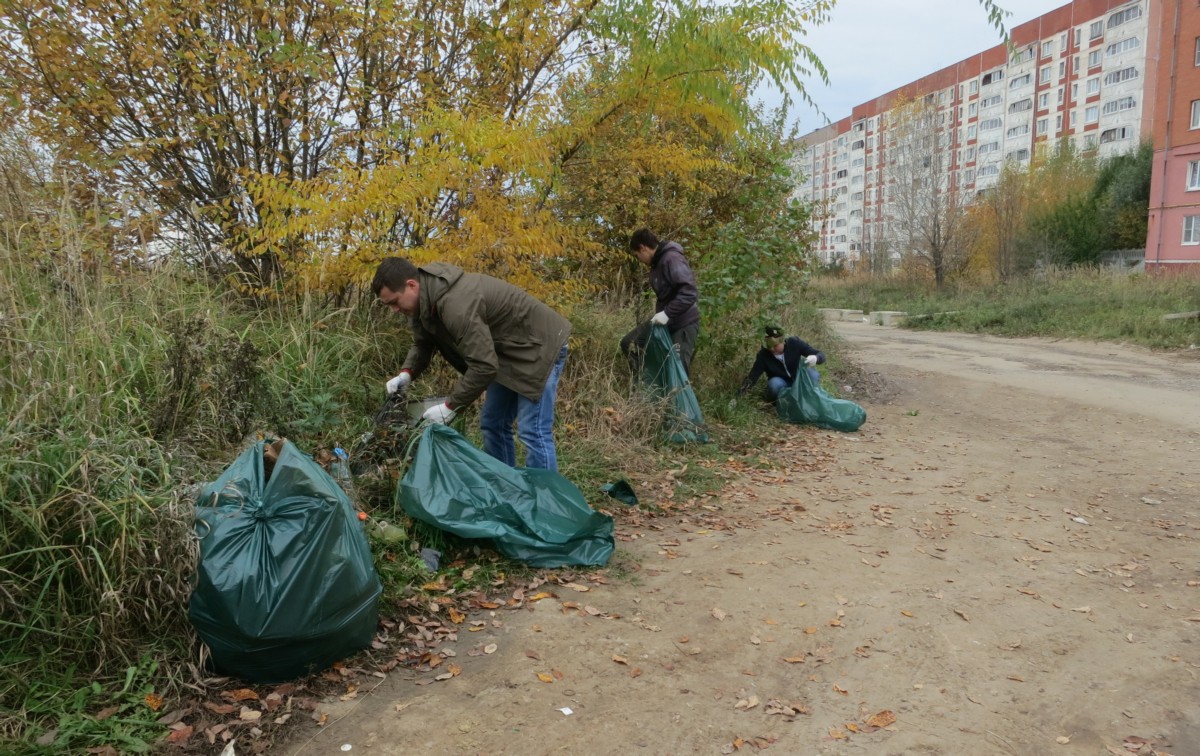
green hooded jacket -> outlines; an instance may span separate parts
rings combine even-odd
[[[533,401],[539,401],[550,373],[570,333],[571,323],[546,305],[516,286],[487,275],[464,272],[460,267],[446,263],[430,263],[419,268],[419,312],[411,321],[415,341],[402,366],[416,378],[426,369],[435,350],[439,352],[463,375],[446,399],[453,408],[462,408],[477,399],[490,383],[496,382]]]

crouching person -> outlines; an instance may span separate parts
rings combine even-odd
[[[752,388],[762,374],[767,374],[767,396],[772,401],[792,385],[800,369],[807,369],[815,385],[819,385],[820,375],[814,366],[825,362],[824,354],[796,336],[784,337],[782,329],[776,326],[766,326],[763,346],[757,353],[753,366],[738,390],[738,396],[743,395]]]

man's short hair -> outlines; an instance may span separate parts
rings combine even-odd
[[[657,249],[659,245],[659,240],[657,236],[647,228],[641,228],[633,233],[630,240],[630,250],[636,252],[641,246],[645,246],[651,249]]]
[[[379,296],[382,288],[386,287],[393,292],[397,292],[403,289],[406,281],[411,280],[418,280],[418,269],[412,262],[407,259],[399,257],[387,257],[380,262],[375,273],[371,286],[374,295]]]

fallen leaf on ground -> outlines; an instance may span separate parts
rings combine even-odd
[[[719,621],[723,621],[728,616],[727,613],[719,608],[713,608],[711,612],[712,616]]]
[[[628,665],[628,661],[625,657],[618,655],[614,655],[610,658],[616,663],[624,665]]]
[[[970,621],[969,616],[963,611],[955,608],[954,613],[959,616],[965,621]]]
[[[868,718],[865,723],[869,726],[882,728],[889,726],[897,721],[896,715],[890,710],[883,710]]]
[[[537,678],[541,681],[545,683],[554,683],[554,678],[551,674],[545,673],[537,673]]]

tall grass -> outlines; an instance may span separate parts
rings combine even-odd
[[[814,280],[811,288],[820,307],[873,310],[897,310],[909,313],[908,327],[935,330],[951,330],[1009,336],[1036,336],[1124,342],[1155,348],[1178,349],[1200,345],[1200,320],[1163,320],[1164,314],[1200,311],[1200,278],[1183,276],[1123,275],[1105,268],[1050,269],[1022,279],[988,286],[954,285],[940,291],[929,286],[895,279],[822,277]]]

